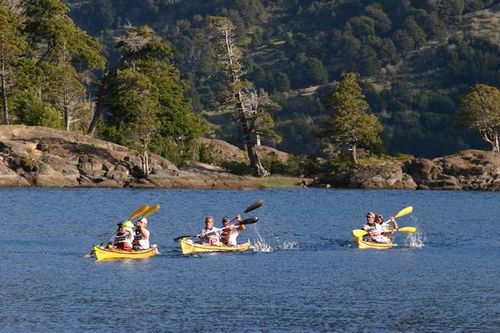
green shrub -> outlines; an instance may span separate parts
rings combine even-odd
[[[212,142],[208,144],[199,144],[199,153],[198,160],[201,162],[219,166],[222,164],[223,160],[221,156],[215,150],[215,146]]]
[[[240,175],[250,175],[251,171],[250,167],[247,163],[223,161],[220,166],[224,168],[229,172],[233,174]]]
[[[274,157],[269,157],[267,158],[263,158],[262,157],[261,162],[264,168],[267,170],[272,174],[287,174],[287,164],[282,162],[278,158]]]
[[[54,128],[63,128],[63,118],[61,113],[49,104],[32,97],[26,96],[16,101],[16,114],[20,123],[31,126],[42,126]]]

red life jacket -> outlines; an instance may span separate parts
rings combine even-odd
[[[114,240],[113,244],[116,248],[128,251],[131,251],[132,249],[132,243],[128,232],[123,233],[125,234],[120,235],[116,234]]]

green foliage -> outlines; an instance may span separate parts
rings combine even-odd
[[[222,156],[215,151],[214,146],[211,142],[210,144],[200,144],[199,147],[199,160],[200,162],[214,165],[221,165],[223,161],[223,160]]]
[[[166,102],[159,109],[162,134],[174,138],[196,137],[206,128],[203,119],[190,113],[205,111],[221,106],[221,93],[224,89],[215,58],[215,49],[205,25],[205,17],[215,15],[229,17],[234,23],[238,37],[238,47],[246,53],[243,63],[257,90],[263,88],[272,93],[271,99],[279,101],[284,110],[271,115],[284,139],[279,147],[300,153],[318,153],[317,139],[311,135],[311,128],[319,121],[322,110],[314,101],[330,93],[326,87],[330,80],[346,72],[358,72],[371,107],[384,125],[383,137],[387,150],[431,157],[474,146],[483,147],[478,134],[453,127],[459,98],[467,88],[481,82],[497,88],[500,83],[498,72],[500,61],[498,44],[493,37],[496,31],[488,31],[488,23],[494,23],[494,0],[397,1],[381,0],[359,1],[227,1],[201,0],[179,1],[141,1],[131,6],[128,2],[115,0],[62,1],[58,0],[23,0],[25,10],[22,14],[11,9],[16,2],[2,0],[0,8],[0,58],[6,59],[6,104],[13,122],[22,122],[28,109],[41,110],[39,106],[45,103],[54,111],[69,112],[73,119],[84,119],[74,130],[85,126],[90,109],[83,101],[83,96],[96,95],[94,83],[104,65],[99,42],[88,35],[85,31],[106,41],[110,69],[122,55],[126,55],[126,65],[146,74],[153,83],[162,86],[156,97]],[[148,24],[173,43],[167,44],[150,28],[142,27],[136,31],[135,40],[148,40],[147,47],[138,49],[131,39],[122,43],[120,55],[112,50],[118,30],[128,25],[127,20],[136,24]],[[297,96],[297,90],[312,85],[324,85],[313,96]],[[159,60],[175,63],[180,72],[161,68],[158,75],[153,74]],[[109,123],[109,136],[119,140],[121,125]],[[167,84],[176,81],[173,77],[181,74],[185,84]],[[28,92],[32,106],[20,102]],[[65,103],[64,94],[77,98],[72,103]],[[469,21],[480,22],[481,27],[470,26]],[[33,123],[49,123],[34,117]],[[166,82],[160,82],[168,71]],[[106,113],[107,120],[114,116]]]
[[[458,122],[463,126],[479,131],[482,137],[491,147],[493,151],[500,152],[500,89],[483,84],[477,84],[469,90],[469,92],[461,99],[458,117]]]
[[[264,157],[261,159],[263,167],[267,170],[272,174],[278,174],[283,175],[287,173],[287,164],[282,162],[281,160],[276,157]]]
[[[192,114],[190,100],[184,96],[187,85],[180,78],[180,74],[168,60],[171,54],[170,44],[157,36],[151,28],[147,27],[131,28],[126,35],[120,38],[117,46],[122,53],[123,61],[121,66],[116,72],[106,78],[107,82],[106,102],[109,114],[106,118],[107,125],[113,128],[124,130],[123,134],[114,129],[102,134],[108,138],[134,146],[141,142],[141,146],[152,142],[153,150],[164,156],[171,155],[172,159],[181,161],[185,158],[180,149],[174,149],[171,153],[169,149],[177,146],[172,143],[179,140],[188,141],[201,135],[207,130],[207,123],[201,116]],[[175,141],[164,140],[158,138],[170,139]]]
[[[326,121],[322,123],[318,132],[326,144],[330,144],[337,149],[342,146],[351,148],[360,145],[364,147],[374,147],[381,144],[380,134],[383,129],[376,116],[367,114],[369,107],[357,82],[357,75],[353,73],[346,73],[342,78],[336,91],[332,93],[326,102],[327,106],[331,113],[330,117]]]
[[[70,9],[59,0],[26,0],[25,3],[26,8],[25,12],[27,16],[26,25],[26,31],[33,45],[42,46],[39,50],[39,57],[37,62],[71,62],[90,69],[100,68],[104,67],[105,60],[100,54],[100,44],[77,26],[68,15]]]
[[[15,102],[15,109],[18,122],[31,126],[41,126],[50,127],[58,129],[63,129],[63,119],[61,113],[50,104],[33,97],[28,94],[23,94],[25,95],[18,96]]]
[[[170,138],[165,138],[158,135],[155,135],[149,145],[151,151],[167,159],[171,162],[177,165],[180,165],[187,161],[197,161],[199,156],[199,146],[194,144],[190,141],[176,141]]]

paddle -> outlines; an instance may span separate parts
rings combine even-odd
[[[408,226],[406,227],[400,228],[396,231],[398,231],[406,233],[415,233],[416,231],[416,227]]]
[[[238,223],[238,225],[243,225],[252,224],[258,222],[258,217],[254,217],[256,216],[243,220]],[[174,239],[175,242],[179,242],[181,239],[186,238],[193,238],[198,237],[202,234],[197,234],[199,235],[182,235],[175,238]],[[225,228],[214,228],[214,230],[204,235],[208,235],[224,229]]]
[[[156,204],[150,207],[147,210],[146,209],[141,217],[141,218],[145,218],[149,216],[155,212],[160,209],[160,205],[158,204]]]
[[[413,212],[413,208],[412,206],[408,206],[398,212],[394,217],[396,218],[403,217],[412,213]]]
[[[256,209],[262,206],[264,202],[263,201],[262,199],[259,199],[245,209],[243,213],[247,213]]]
[[[144,204],[144,205],[140,207],[129,216],[129,220],[132,220],[136,218],[140,215],[144,213],[144,212],[148,210],[149,206],[146,204]]]

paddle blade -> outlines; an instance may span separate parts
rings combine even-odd
[[[174,240],[177,244],[181,239],[186,238],[194,238],[198,236],[196,235],[182,235],[180,236],[179,236],[175,238],[174,239]]]
[[[354,237],[360,238],[364,236],[365,235],[367,235],[367,232],[365,230],[359,229],[354,229],[352,232]]]
[[[406,233],[415,233],[416,231],[416,227],[413,227],[409,226],[407,227],[399,228],[398,231]]]
[[[144,204],[135,211],[130,215],[129,220],[132,220],[136,218],[140,215],[144,213],[150,207],[146,204]]]
[[[398,212],[395,217],[396,218],[402,217],[407,215],[413,212],[413,207],[411,206],[409,206],[405,208]]]
[[[254,217],[256,216],[252,217],[251,217],[247,219],[243,220],[238,223],[241,225],[252,224],[258,222],[258,217]]]
[[[245,213],[247,213],[260,207],[263,205],[263,201],[264,200],[260,199],[258,200],[248,207],[247,208],[244,212]]]
[[[147,217],[154,213],[155,212],[160,209],[160,205],[159,204],[155,204],[145,211],[142,217],[146,218]]]

